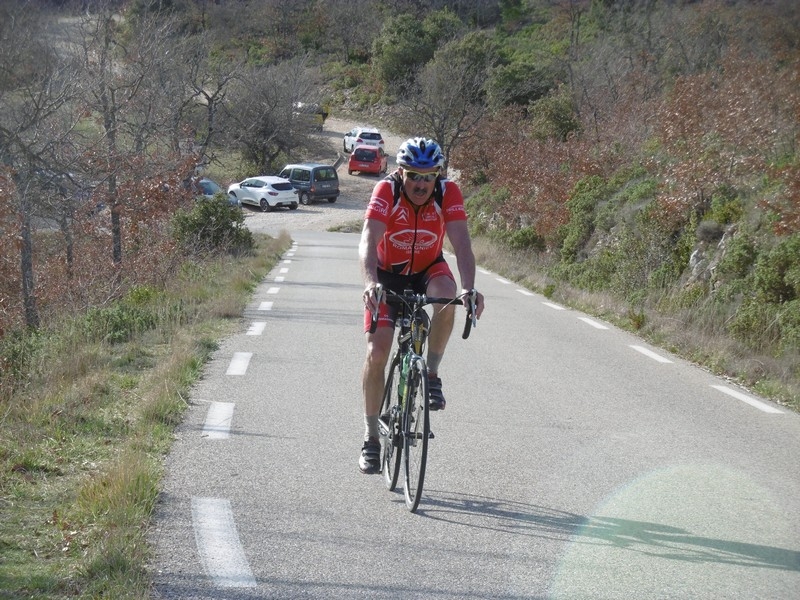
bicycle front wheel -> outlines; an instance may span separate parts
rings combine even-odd
[[[380,414],[379,425],[382,446],[381,457],[381,469],[386,487],[390,492],[395,489],[400,473],[402,450],[402,440],[396,387],[400,377],[401,362],[399,354],[396,353],[392,360],[386,380]]]
[[[428,446],[430,436],[429,405],[430,400],[429,393],[427,368],[425,362],[422,358],[416,358],[411,365],[403,414],[403,442],[405,489],[405,500],[407,508],[413,513],[417,510],[422,494],[426,465]]]

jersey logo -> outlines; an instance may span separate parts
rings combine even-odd
[[[394,247],[401,250],[407,251],[415,247],[420,250],[434,247],[438,240],[438,235],[430,231],[422,230],[407,229],[393,233],[389,236],[389,240]]]

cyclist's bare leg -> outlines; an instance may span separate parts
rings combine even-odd
[[[438,369],[454,326],[455,305],[433,305],[433,314],[428,341],[427,366],[430,374],[434,375],[438,373]],[[433,297],[454,297],[457,292],[456,284],[454,280],[446,276],[440,276],[432,279],[428,282],[426,294]]]
[[[377,419],[383,397],[385,368],[392,346],[394,329],[390,327],[378,327],[375,332],[366,334],[367,350],[362,372],[362,388],[364,404],[365,417],[369,418],[374,417],[374,426],[377,427]]]

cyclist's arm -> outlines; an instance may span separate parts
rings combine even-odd
[[[378,220],[366,218],[364,222],[359,245],[359,263],[363,281],[365,286],[364,297],[365,303],[369,309],[373,310],[378,307],[373,303],[377,300],[374,293],[374,288],[379,284],[377,272],[378,264],[378,243],[382,238],[386,230],[386,225]]]
[[[446,229],[447,235],[456,255],[457,265],[461,281],[462,289],[466,291],[473,289],[474,285],[476,269],[474,254],[472,250],[468,227],[466,220],[456,220],[446,223]],[[479,318],[483,310],[483,298],[480,293],[477,298],[476,317]]]

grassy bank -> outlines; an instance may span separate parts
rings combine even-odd
[[[170,447],[173,429],[183,414],[188,393],[218,341],[241,325],[241,314],[253,291],[290,243],[287,235],[277,239],[258,237],[256,252],[249,256],[223,256],[187,262],[164,290],[136,289],[117,305],[44,327],[35,337],[20,339],[19,352],[28,357],[29,380],[25,388],[16,390],[11,400],[0,406],[0,598],[148,598],[146,530],[162,477],[162,457]]]

